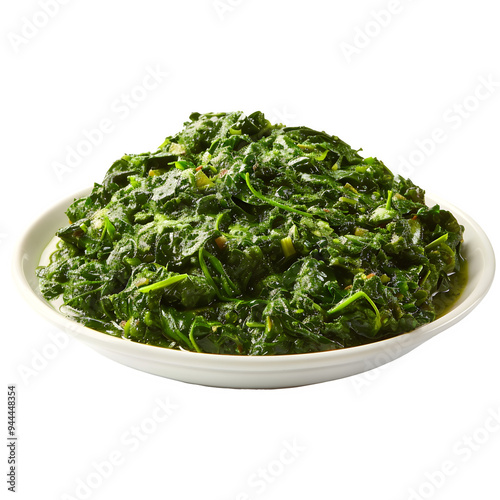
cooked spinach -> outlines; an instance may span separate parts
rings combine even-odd
[[[235,112],[214,114],[193,113],[181,132],[168,138],[154,153],[127,155],[116,161],[88,196],[74,201],[66,212],[71,222],[56,233],[60,240],[49,264],[38,269],[41,292],[49,300],[63,297],[62,311],[91,328],[132,341],[170,348],[209,353],[259,355],[315,352],[359,345],[392,337],[434,320],[458,294],[467,272],[460,250],[463,228],[449,211],[425,204],[424,191],[409,180],[395,175],[377,158],[365,158],[337,137],[305,127],[273,126],[260,111],[249,115]]]

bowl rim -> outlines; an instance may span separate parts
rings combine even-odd
[[[493,248],[486,234],[474,219],[455,206],[432,194],[426,194],[426,204],[437,204],[452,212],[465,228],[464,255],[468,245],[467,234],[472,234],[476,248],[473,255],[465,255],[466,259],[470,262],[471,257],[480,261],[480,275],[475,277],[476,284],[472,290],[467,290],[471,282],[470,278],[461,296],[448,312],[430,323],[423,325],[412,331],[387,339],[358,346],[318,352],[267,356],[250,356],[192,352],[142,344],[94,330],[70,319],[52,307],[42,296],[37,286],[38,280],[35,275],[26,276],[26,262],[29,258],[29,248],[31,240],[48,232],[41,230],[51,217],[59,221],[73,200],[89,194],[92,188],[85,188],[72,195],[58,201],[38,216],[26,229],[14,248],[12,269],[13,277],[21,294],[31,307],[49,321],[72,335],[81,336],[94,347],[100,350],[119,352],[138,358],[149,358],[171,364],[199,366],[216,370],[232,370],[236,367],[253,369],[257,367],[273,371],[278,370],[292,362],[298,370],[314,365],[347,364],[356,359],[383,351],[389,352],[395,348],[407,352],[461,320],[475,308],[489,290],[494,278],[496,264]],[[37,266],[43,252],[50,240],[44,240],[42,251],[35,257]],[[55,234],[49,234],[51,240]]]

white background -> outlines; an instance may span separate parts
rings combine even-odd
[[[236,500],[251,499],[370,499],[375,500],[499,498],[500,424],[489,425],[500,411],[500,353],[497,280],[485,300],[460,323],[399,360],[356,377],[300,388],[266,391],[217,389],[185,384],[135,371],[103,358],[76,340],[56,336],[57,330],[29,309],[17,292],[10,276],[12,251],[19,236],[36,216],[60,199],[100,180],[111,163],[123,154],[154,150],[166,136],[177,132],[192,111],[263,110],[272,120],[324,129],[410,177],[421,186],[456,205],[478,221],[498,249],[498,192],[500,91],[498,8],[491,0],[457,1],[404,0],[322,1],[258,0],[132,1],[26,0],[2,3],[0,18],[1,89],[0,94],[2,187],[0,213],[2,372],[0,435],[6,435],[6,386],[15,382],[18,390],[18,468],[17,495],[19,499],[119,498]],[[0,446],[1,492],[6,492],[7,448]],[[71,148],[86,154],[61,173]],[[165,420],[157,399],[175,406]],[[104,120],[106,132],[94,133]],[[85,143],[87,133],[97,144]],[[154,71],[156,80],[145,76]]]

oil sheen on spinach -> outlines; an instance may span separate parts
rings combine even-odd
[[[101,184],[95,184],[90,196],[78,199],[68,208],[69,225],[56,232],[61,241],[47,266],[38,268],[41,291],[48,300],[59,298],[63,301],[62,311],[85,325],[114,336],[173,349],[222,354],[262,355],[316,352],[360,345],[406,333],[435,319],[457,295],[466,272],[460,252],[463,230],[451,212],[424,203],[424,191],[409,180],[396,176],[377,158],[364,158],[337,137],[305,127],[272,126],[260,111],[247,116],[240,112],[212,114],[193,113],[181,132],[166,139],[156,152],[124,156],[112,165]]]

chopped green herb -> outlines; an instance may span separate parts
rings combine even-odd
[[[37,269],[41,291],[49,301],[62,296],[62,311],[83,324],[108,334],[162,347],[208,353],[254,355],[306,353],[356,346],[409,332],[439,316],[459,294],[466,277],[466,264],[460,253],[463,228],[449,211],[425,205],[424,191],[409,180],[395,175],[377,158],[365,158],[337,137],[310,128],[273,125],[259,111],[249,115],[238,113],[193,114],[180,132],[166,138],[157,151],[125,156],[115,162],[88,196],[74,201],[66,212],[71,223],[57,232],[60,241],[48,265]]]

